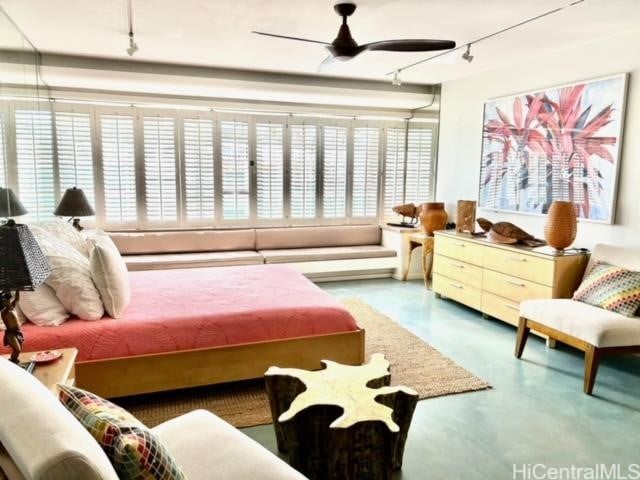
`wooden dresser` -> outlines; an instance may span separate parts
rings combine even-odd
[[[513,246],[493,243],[481,237],[473,237],[468,234],[441,231],[435,233],[435,250],[433,270],[433,289],[438,297],[443,296],[457,301],[490,316],[517,326],[519,318],[519,304],[522,300],[540,298],[570,298],[581,281],[588,259],[588,254],[576,252],[558,253],[549,247],[531,248],[523,246]]]

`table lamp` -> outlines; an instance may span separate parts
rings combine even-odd
[[[71,217],[73,221],[73,225],[79,232],[84,228],[80,225],[80,221],[79,217],[95,216],[95,212],[93,208],[90,204],[83,190],[74,186],[74,187],[66,189],[66,190],[55,211],[54,210],[54,215],[59,216]]]
[[[8,217],[23,215],[28,213],[11,189],[0,188],[0,217],[9,218],[6,222],[0,225],[0,287],[1,317],[6,329],[4,333],[3,344],[10,347],[12,351],[10,360],[15,363],[19,363],[18,357],[21,352],[24,339],[15,309],[19,299],[19,291],[32,291],[44,282],[51,272],[47,259],[27,225],[16,224],[14,220]]]

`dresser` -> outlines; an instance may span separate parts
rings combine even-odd
[[[558,252],[548,247],[533,248],[492,243],[482,237],[474,237],[468,234],[441,231],[435,233],[435,239],[433,273],[433,289],[437,297],[446,297],[480,311],[484,314],[517,326],[519,318],[519,305],[522,300],[538,298],[570,298],[580,283],[588,260],[588,254],[581,252]]]

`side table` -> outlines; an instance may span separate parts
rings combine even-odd
[[[288,453],[290,465],[312,480],[390,480],[393,471],[401,467],[406,439],[418,396],[411,388],[390,385],[389,363],[382,354],[374,354],[369,363],[359,366],[351,366],[323,360],[324,369],[317,371],[272,367],[264,374],[279,451]]]
[[[56,349],[63,354],[59,359],[47,364],[36,365],[33,375],[55,395],[58,395],[57,385],[62,384],[73,385],[75,381],[75,362],[78,351],[76,348],[67,348],[63,349]],[[20,356],[20,362],[28,362],[34,354],[39,352],[23,352]],[[4,357],[7,358],[6,354]]]
[[[432,278],[433,253],[434,249],[434,237],[426,235],[425,233],[415,233],[409,235],[409,240],[410,246],[408,258],[403,275],[403,281],[406,281],[413,251],[418,247],[422,247],[422,254],[421,261],[425,286],[427,289],[431,289]]]

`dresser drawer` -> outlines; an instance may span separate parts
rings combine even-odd
[[[433,279],[433,290],[437,293],[443,296],[457,301],[477,310],[479,310],[481,306],[481,290],[470,286],[458,281],[438,274],[434,274]]]
[[[552,286],[553,284],[555,263],[552,259],[545,259],[515,251],[504,250],[499,248],[486,248],[484,252],[484,266],[485,268],[545,285]]]
[[[511,300],[517,303],[523,300],[541,298],[552,298],[553,294],[553,288],[549,286],[539,284],[525,279],[507,275],[491,270],[484,270],[483,283],[483,290],[484,290]]]
[[[442,255],[434,255],[434,265],[433,270],[435,274],[439,274],[466,284],[473,287],[480,289],[482,286],[483,268]]]
[[[442,255],[468,263],[482,266],[482,254],[484,249],[482,246],[466,240],[455,238],[450,238],[443,235],[437,235],[435,239],[435,245],[434,249],[435,253]]]
[[[485,291],[483,291],[482,294],[481,311],[485,314],[498,319],[517,326],[519,322],[519,302],[516,302]]]

